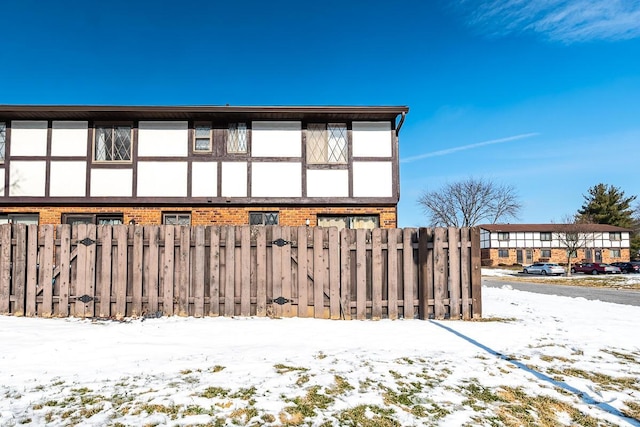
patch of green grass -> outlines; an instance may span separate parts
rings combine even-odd
[[[619,359],[636,364],[640,364],[640,354],[632,353],[625,353],[613,350],[605,349],[604,349],[600,351],[609,354]]]
[[[250,400],[256,393],[256,388],[257,387],[253,386],[249,388],[241,388],[235,392],[229,395],[229,398],[236,398],[244,400]]]
[[[207,371],[214,373],[220,372],[221,371],[225,369],[225,367],[220,365],[216,365],[212,367]]]
[[[344,378],[335,374],[334,379],[335,385],[327,390],[327,395],[342,395],[354,389],[354,387]]]
[[[502,322],[506,323],[510,322],[514,322],[518,320],[517,318],[510,317],[506,318],[498,317],[488,317],[486,318],[474,318],[470,320],[473,322]]]
[[[333,415],[339,422],[340,426],[345,427],[401,427],[401,424],[393,418],[394,411],[393,409],[385,408],[375,405],[358,405],[358,406],[342,411]]]
[[[612,376],[596,372],[589,372],[574,368],[558,369],[552,368],[548,370],[550,374],[583,378],[592,382],[607,390],[615,390],[619,391],[624,390],[631,390],[640,391],[640,381],[635,377],[612,377]]]
[[[275,368],[277,373],[282,374],[290,372],[306,372],[310,370],[308,368],[300,367],[295,367],[282,364],[278,364],[274,365],[274,369]]]
[[[200,397],[209,398],[226,398],[230,392],[230,391],[231,390],[220,387],[209,387],[203,391],[200,395]]]
[[[319,393],[320,389],[320,386],[312,386],[307,391],[306,395],[301,397],[287,398],[284,400],[293,404],[284,408],[284,410],[289,416],[285,416],[284,418],[289,423],[295,420],[303,420],[306,418],[316,416],[316,409],[325,409],[334,402],[333,398],[324,394]],[[295,424],[286,424],[289,425],[297,425]],[[281,415],[281,422],[283,417]]]
[[[625,401],[626,408],[622,409],[621,412],[626,416],[630,418],[632,418],[636,420],[640,420],[640,403],[636,401]]]

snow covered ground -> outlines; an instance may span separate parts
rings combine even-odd
[[[587,300],[521,292],[506,288],[483,288],[484,321],[337,321],[306,319],[238,318],[190,318],[130,319],[126,322],[0,317],[0,425],[103,426],[247,425],[390,426],[577,425],[640,426],[640,308]]]

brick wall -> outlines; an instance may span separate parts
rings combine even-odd
[[[513,265],[517,263],[517,249],[508,249],[508,257],[498,257],[498,249],[481,249],[482,265],[488,265],[497,266],[501,264],[508,265]],[[549,262],[563,264],[567,263],[566,249],[559,248],[551,249],[551,258],[541,258],[541,249],[532,249],[533,255],[532,262]],[[630,252],[629,248],[622,248],[620,251],[620,257],[611,257],[609,249],[601,249],[603,263],[608,263],[620,261],[628,261],[630,258]],[[585,250],[577,250],[577,258],[572,258],[572,262],[586,262]],[[523,248],[523,257],[525,257],[525,251]],[[526,265],[526,258],[524,262]]]
[[[279,211],[280,226],[296,226],[305,225],[308,218],[311,225],[317,225],[317,215],[379,215],[381,228],[397,228],[397,211],[395,206],[373,207],[310,207],[306,206],[290,207],[268,207],[262,206],[240,207],[183,207],[159,207],[155,206],[141,207],[81,207],[77,206],[53,207],[10,207],[0,208],[0,213],[22,213],[39,214],[39,224],[61,224],[62,214],[123,214],[124,223],[134,220],[138,224],[145,225],[162,224],[162,213],[181,212],[191,212],[192,225],[238,225],[249,224],[249,211]]]

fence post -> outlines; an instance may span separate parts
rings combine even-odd
[[[480,231],[479,227],[472,227],[471,232],[471,281],[472,299],[473,303],[472,308],[472,318],[482,318],[482,306],[481,283],[481,265],[480,242]]]

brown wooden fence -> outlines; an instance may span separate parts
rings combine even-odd
[[[112,318],[170,315],[193,316],[244,316],[309,317],[337,319],[426,318],[468,319],[481,317],[481,291],[479,233],[477,228],[338,230],[334,228],[221,226],[104,226],[86,225],[68,226],[7,224],[0,226],[0,313],[21,316],[66,316]]]

